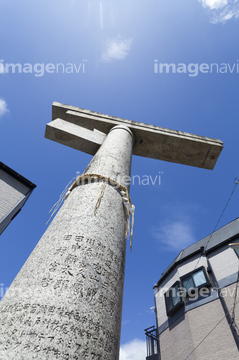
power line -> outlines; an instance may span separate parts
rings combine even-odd
[[[205,251],[208,244],[211,239],[212,236],[216,230],[217,227],[227,207],[233,195],[236,188],[239,183],[239,179],[237,178],[235,178],[234,181],[234,187],[225,206],[218,220],[210,237],[205,247]]]
[[[210,241],[215,232],[218,225],[228,205],[234,193],[236,188],[239,183],[239,178],[235,178],[234,181],[234,186],[232,191],[225,206],[214,228],[214,229],[209,238],[207,241],[206,245],[204,247],[204,252],[205,252]],[[199,263],[201,259],[203,254],[202,253],[196,264],[195,269],[197,268],[198,264]]]
[[[203,342],[215,329],[225,318],[229,313],[230,315],[230,311],[234,308],[231,308],[220,320],[210,331],[199,343],[190,353],[184,360],[187,360],[192,354]],[[239,302],[238,300],[235,305],[237,305]]]
[[[234,324],[235,327],[238,333],[239,329],[235,321],[235,309],[236,305],[239,301],[237,303],[236,301],[238,288],[239,280],[239,268],[238,270],[238,274],[235,292],[234,303],[234,304],[231,310],[226,313],[223,317],[214,327],[202,340],[192,351],[185,359],[186,360],[187,360],[191,355],[201,344],[212,332],[230,312],[232,310],[232,325]],[[235,178],[234,181],[234,186],[232,191],[224,208],[215,226],[213,231],[208,239],[203,252],[205,254],[208,245],[225,211],[234,193],[236,188],[239,183],[239,178]],[[195,266],[195,270],[196,269],[201,259],[203,254],[201,254]]]
[[[234,325],[239,336],[239,329],[235,319],[236,317],[235,313],[236,303],[237,295],[238,291],[239,279],[239,265],[238,268],[238,272],[236,286],[235,288],[234,301],[232,313],[232,323],[231,325],[235,324]]]

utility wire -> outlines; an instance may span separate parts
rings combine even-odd
[[[232,312],[232,325],[234,324],[235,327],[238,333],[239,329],[235,321],[235,308],[239,301],[237,302],[236,303],[238,289],[239,281],[239,268],[238,270],[238,274],[235,292],[234,299],[234,304],[233,306],[213,328],[190,353],[184,360],[187,360],[191,355],[202,343],[214,330],[230,312],[231,310]],[[227,202],[215,226],[213,231],[208,240],[205,247],[204,248],[204,254],[210,241],[227,207],[234,193],[236,188],[239,183],[239,178],[235,178],[234,181],[235,184]],[[203,254],[201,254],[200,258],[199,258],[195,267],[196,270],[198,264],[201,259]]]
[[[209,332],[199,343],[190,353],[184,360],[187,360],[192,354],[204,341],[215,329],[225,318],[229,313],[230,315],[230,311],[234,308],[231,308],[220,320]],[[237,305],[239,302],[238,300],[235,305]]]
[[[209,238],[207,241],[206,245],[204,247],[204,252],[205,252],[211,239],[214,234],[219,223],[228,205],[234,193],[236,188],[239,183],[239,178],[235,178],[234,181],[234,185],[233,189],[225,206],[214,228],[214,229]],[[203,255],[202,253],[196,264],[195,269],[196,269]]]
[[[215,226],[213,231],[209,237],[203,251],[196,264],[194,269],[195,271],[202,257],[205,253],[208,245],[211,239],[214,234],[219,223],[230,201],[235,191],[236,187],[239,183],[239,177],[236,177],[234,180],[234,185],[233,189],[225,206]],[[189,280],[188,281],[185,286],[188,284]]]
[[[239,183],[239,178],[235,178],[234,181],[234,187],[225,206],[218,220],[210,237],[206,244],[205,249],[205,251],[207,247],[209,242],[210,241],[212,236],[216,230],[217,227],[227,207],[233,195],[236,188]]]
[[[238,334],[239,336],[239,329],[235,319],[236,317],[235,312],[236,302],[238,290],[239,280],[239,265],[238,267],[238,273],[236,285],[235,290],[234,299],[234,303],[232,311],[232,323],[231,325],[235,324],[234,325]]]

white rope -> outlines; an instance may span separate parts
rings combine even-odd
[[[106,182],[103,180],[100,191],[96,204],[95,203],[94,213],[96,216],[96,212],[98,208],[100,205],[102,198],[103,197],[106,185]]]
[[[131,214],[131,221],[130,242],[130,249],[132,252],[132,246],[133,232],[134,220],[135,206],[130,202],[128,197],[127,196],[126,192],[122,190],[120,192],[122,196],[123,203],[125,207],[128,212],[127,224],[126,231],[126,236],[127,238],[130,228],[129,224],[130,216]]]
[[[66,197],[67,193],[68,193],[71,186],[71,183],[77,178],[75,177],[73,178],[72,178],[70,182],[67,184],[65,188],[62,192],[58,200],[53,206],[49,212],[50,213],[51,213],[50,217],[47,222],[46,225],[48,224],[48,223],[51,219],[55,213],[56,213]]]
[[[127,216],[126,231],[125,237],[127,238],[130,229],[130,249],[132,250],[133,231],[134,221],[135,206],[133,205],[132,204],[127,188],[120,184],[115,180],[105,176],[97,174],[83,174],[79,176],[78,176],[74,183],[71,186],[68,190],[65,196],[65,198],[67,198],[72,190],[77,186],[81,185],[84,181],[85,180],[89,181],[90,180],[103,180],[103,182],[97,201],[94,210],[95,215],[103,196],[107,182],[111,185],[115,186],[116,188],[120,189],[120,193],[122,197],[123,203],[127,212]],[[131,217],[131,227],[129,226],[130,220],[130,215]]]
[[[107,183],[114,186],[119,189],[120,189],[120,193],[122,197],[123,204],[127,212],[126,228],[126,232],[125,237],[127,238],[130,230],[130,249],[132,250],[133,231],[134,221],[135,206],[132,204],[127,188],[118,183],[116,180],[97,174],[83,174],[73,178],[67,185],[61,194],[57,202],[53,206],[49,212],[51,215],[49,219],[46,224],[50,221],[53,216],[58,210],[62,204],[68,197],[71,191],[77,186],[81,185],[85,179],[90,180],[102,180],[102,183],[99,195],[95,205],[94,212],[95,216],[97,210],[99,207],[104,194],[105,188]],[[130,215],[131,217],[131,227],[130,224]]]

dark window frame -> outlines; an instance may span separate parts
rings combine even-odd
[[[165,299],[166,308],[166,312],[168,317],[172,316],[176,311],[183,306],[184,306],[184,301],[182,296],[179,296],[180,301],[175,305],[172,308],[170,305],[170,301],[172,301],[172,295],[171,297],[172,290],[178,286],[178,289],[181,289],[181,285],[180,281],[176,281],[166,292],[164,295]]]
[[[185,281],[185,279],[189,278],[193,281],[194,285],[194,287],[192,288],[193,287],[189,288],[192,289],[195,291],[205,287],[209,287],[211,286],[211,282],[210,282],[208,274],[204,266],[200,266],[202,267],[197,268],[194,270],[186,274],[181,277],[180,276],[181,287],[185,289],[185,293],[188,297],[189,293],[189,290],[186,290],[186,288],[184,288],[183,281]],[[206,282],[200,285],[196,286],[192,275],[196,273],[201,271],[202,269],[206,280]],[[192,294],[192,290],[191,291]]]

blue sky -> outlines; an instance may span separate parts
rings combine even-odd
[[[144,328],[155,324],[154,311],[153,286],[165,269],[182,249],[212,232],[234,186],[234,178],[239,176],[238,161],[239,71],[239,0],[232,0],[149,0],[73,1],[53,0],[47,3],[37,0],[8,1],[0,0],[0,160],[36,184],[36,188],[22,211],[0,237],[0,282],[4,288],[9,286],[46,229],[49,211],[69,181],[79,173],[83,172],[92,157],[44,138],[45,124],[51,121],[51,103],[56,101],[119,117],[218,139],[224,141],[224,149],[213,171],[149,159],[133,157],[132,175],[160,177],[160,185],[139,185],[137,181],[131,187],[132,202],[136,206],[133,248],[132,254],[128,249],[127,256],[121,341],[122,345],[121,360],[144,360]],[[219,225],[221,226],[238,217],[238,192],[237,188]],[[158,63],[185,64],[185,72],[154,73],[155,59]],[[209,68],[212,63],[218,64],[218,70],[203,72],[194,70],[201,64],[207,64]],[[6,64],[21,64],[23,72],[6,72]],[[59,63],[58,71],[47,72],[46,64],[52,64],[51,70]]]

